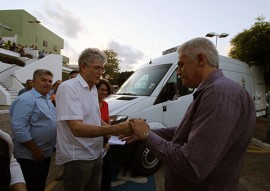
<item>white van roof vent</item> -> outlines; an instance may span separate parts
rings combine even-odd
[[[162,51],[162,55],[164,55],[176,52],[178,47],[181,45],[177,46],[176,46],[166,50]]]

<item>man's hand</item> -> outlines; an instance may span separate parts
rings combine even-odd
[[[119,138],[123,141],[127,141],[127,143],[129,143],[140,140],[144,140],[145,138],[145,133],[150,131],[150,128],[148,124],[147,124],[145,119],[140,118],[138,119],[131,119],[129,120],[131,127],[133,131],[133,134],[127,136],[123,135],[119,136]]]
[[[33,140],[29,140],[31,141],[24,142],[24,145],[29,149],[32,154],[33,158],[36,162],[42,162],[45,158],[43,151],[41,150]]]
[[[120,135],[119,138],[120,140],[125,141],[127,142],[125,143],[130,143],[140,140],[140,139],[137,135],[133,133],[132,135],[128,136]]]
[[[46,159],[45,158],[43,151],[38,148],[39,149],[36,149],[30,152],[32,152],[32,155],[35,161],[37,162],[41,162]]]
[[[115,128],[115,133],[119,135],[119,134],[124,135],[131,135],[133,133],[130,122],[128,121],[126,121],[115,125],[113,125]]]
[[[136,136],[132,136],[135,138],[140,138],[138,139],[144,140],[145,138],[145,133],[150,131],[150,127],[149,126],[146,122],[145,119],[141,119],[141,118],[139,119],[134,119],[130,120],[130,123],[133,131]]]

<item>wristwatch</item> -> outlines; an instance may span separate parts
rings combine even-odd
[[[150,131],[146,131],[143,135],[143,140],[147,140],[146,139],[150,133],[152,131],[148,130]]]

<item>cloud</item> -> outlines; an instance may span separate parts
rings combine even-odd
[[[138,50],[131,46],[126,44],[122,44],[114,40],[111,40],[108,44],[108,49],[112,49],[118,54],[118,58],[121,60],[120,69],[122,71],[129,71],[133,70],[133,71],[137,68],[138,64],[142,64],[140,62],[146,57],[142,51]]]
[[[64,48],[61,52],[61,54],[68,57],[69,59],[69,64],[73,65],[78,64],[78,55],[81,53],[77,51],[72,44],[71,44],[67,41],[63,42],[65,43],[65,50]]]
[[[35,14],[45,27],[51,30],[64,39],[64,49],[60,52],[66,56],[70,58],[69,64],[77,64],[77,60],[80,53],[84,48],[90,45],[104,50],[102,44],[109,49],[113,49],[118,55],[118,57],[121,61],[120,67],[120,71],[133,71],[137,69],[139,65],[143,63],[148,59],[145,54],[141,51],[128,44],[124,44],[119,42],[115,40],[110,40],[111,38],[106,37],[106,34],[98,32],[98,36],[95,32],[99,30],[96,25],[89,25],[96,28],[91,29],[85,24],[84,20],[76,15],[76,13],[69,10],[62,6],[56,1],[48,0],[44,0],[42,4],[42,8],[40,12],[36,12]]]
[[[81,19],[77,17],[70,11],[61,6],[59,3],[52,1],[43,1],[42,6],[42,12],[37,13],[42,19],[46,26],[47,25],[51,26],[56,29],[59,34],[60,32],[60,36],[62,35],[71,38],[77,38],[82,33],[86,33],[88,32],[82,19]]]

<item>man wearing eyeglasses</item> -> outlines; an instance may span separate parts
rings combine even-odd
[[[110,135],[127,134],[131,134],[131,128],[128,121],[117,125],[109,125],[101,120],[97,89],[95,85],[99,83],[100,78],[105,71],[104,66],[107,60],[107,56],[104,52],[94,48],[86,48],[81,54],[78,59],[79,67],[79,73],[75,78],[65,81],[59,87],[56,95],[57,109],[57,134],[56,157],[56,165],[64,165],[63,175],[64,191],[85,190],[91,190],[100,191],[100,185],[102,169],[102,162],[103,136]]]

